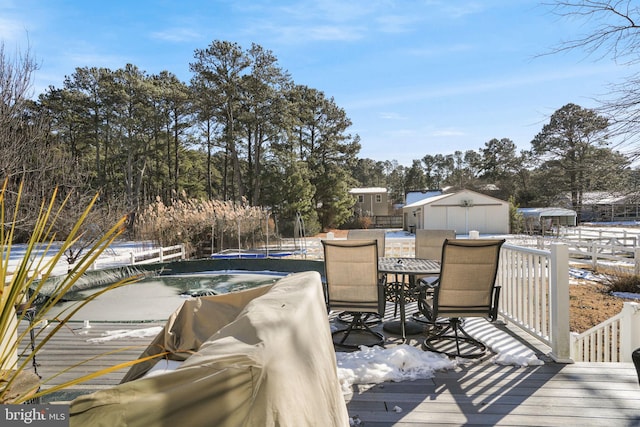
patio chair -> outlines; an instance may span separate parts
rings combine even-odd
[[[375,239],[378,243],[378,254],[381,258],[385,256],[385,247],[386,243],[385,238],[386,232],[383,230],[359,229],[348,230],[347,239]],[[394,303],[394,317],[396,317],[399,304],[397,297],[400,284],[397,280],[385,280],[386,285],[385,296],[385,300]],[[367,323],[372,323],[382,321],[379,317],[368,316]],[[342,321],[346,320],[347,316],[345,313],[338,316]]]
[[[449,229],[417,229],[415,235],[415,258],[432,259],[441,261],[443,242],[447,239],[452,240],[456,238],[456,234],[455,230]],[[424,275],[420,276],[416,276],[416,281],[424,284],[435,281],[439,275]],[[413,319],[417,321],[425,323],[425,318],[418,312],[413,314]],[[420,299],[417,303],[420,304]]]
[[[415,257],[417,258],[441,260],[443,243],[444,243],[445,239],[452,240],[456,238],[456,234],[455,230],[432,230],[421,229],[416,230],[415,245]]]
[[[441,261],[443,242],[447,239],[452,240],[456,238],[455,230],[431,230],[421,229],[416,231],[415,244],[415,258],[432,259]],[[431,282],[437,279],[437,275],[424,275],[426,276],[417,277],[416,280]]]
[[[333,332],[334,343],[340,346],[351,348],[357,348],[361,345],[384,345],[384,336],[370,328],[366,321],[371,314],[382,317],[384,313],[385,304],[384,295],[384,281],[378,273],[378,253],[376,240],[323,240],[326,285],[327,311],[337,310],[350,314],[352,319],[348,326]],[[362,341],[362,337],[369,338],[374,338],[374,342]],[[355,341],[346,341],[352,337]]]
[[[423,347],[428,350],[445,354],[451,357],[477,358],[485,354],[486,346],[469,335],[463,328],[463,317],[484,317],[492,321],[497,320],[497,315],[500,287],[495,285],[499,259],[500,249],[504,243],[504,239],[453,240],[446,239],[442,248],[441,269],[439,277],[434,283],[421,283],[420,301],[419,307],[427,320],[435,322],[439,317],[446,317],[450,320],[444,327],[425,339]],[[461,351],[461,344],[464,344],[464,351]]]
[[[638,378],[639,383],[640,385],[640,348],[638,348],[632,352],[632,359],[633,363],[634,363]]]
[[[382,229],[352,229],[348,230],[347,237],[348,240],[369,240],[373,239],[377,241],[378,251],[378,257],[385,257],[385,245],[386,243],[385,238],[386,232]]]
[[[347,234],[347,240],[370,240],[375,239],[377,243],[379,257],[385,257],[385,237],[386,233],[385,230],[379,229],[350,229]],[[381,323],[381,317],[371,314],[366,316],[365,321],[369,324]],[[348,323],[352,321],[350,313],[343,312],[336,317],[341,321]]]

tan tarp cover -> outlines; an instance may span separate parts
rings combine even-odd
[[[75,399],[70,406],[71,426],[165,426],[169,427],[226,426],[349,426],[346,405],[337,379],[336,360],[324,301],[320,275],[316,272],[303,272],[286,277],[269,286],[228,294],[189,300],[170,317],[164,329],[141,356],[151,355],[167,349],[174,360],[186,360],[178,369],[162,375],[139,378],[154,364],[139,364],[130,369],[120,385]]]

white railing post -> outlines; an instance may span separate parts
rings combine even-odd
[[[620,362],[631,362],[632,360],[631,355],[633,350],[640,347],[640,304],[633,302],[624,302],[622,313],[620,337]]]
[[[185,245],[183,244],[181,244],[180,253],[180,259],[182,260],[186,259],[186,254]]]
[[[163,249],[165,249],[161,246],[159,249],[159,262],[163,262]]]
[[[582,355],[579,350],[580,347],[579,334],[575,332],[571,332],[570,335],[570,357],[573,361],[578,362],[584,361],[583,360]]]
[[[130,265],[135,265],[135,256],[134,252],[130,252]]]
[[[551,339],[551,352],[550,356],[557,362],[564,363],[570,363],[574,362],[570,358],[570,338],[569,315],[569,297],[568,248],[566,245],[558,243],[551,244],[550,287],[550,309]]]

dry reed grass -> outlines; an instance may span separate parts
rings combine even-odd
[[[156,202],[149,205],[137,214],[134,225],[135,233],[138,239],[152,240],[163,246],[167,246],[184,243],[188,253],[193,253],[198,245],[206,244],[214,246],[213,250],[219,250],[231,247],[254,247],[266,240],[267,233],[274,234],[275,226],[274,221],[268,217],[268,211],[264,208],[231,201],[189,199],[185,200],[175,200],[169,205],[165,205],[158,197]]]

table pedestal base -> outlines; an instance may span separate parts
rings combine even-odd
[[[405,324],[405,335],[415,335],[422,334],[425,330],[425,325],[415,322],[411,321],[407,321]],[[383,330],[392,333],[396,335],[402,336],[402,321],[399,320],[395,321],[384,322],[383,326]]]

